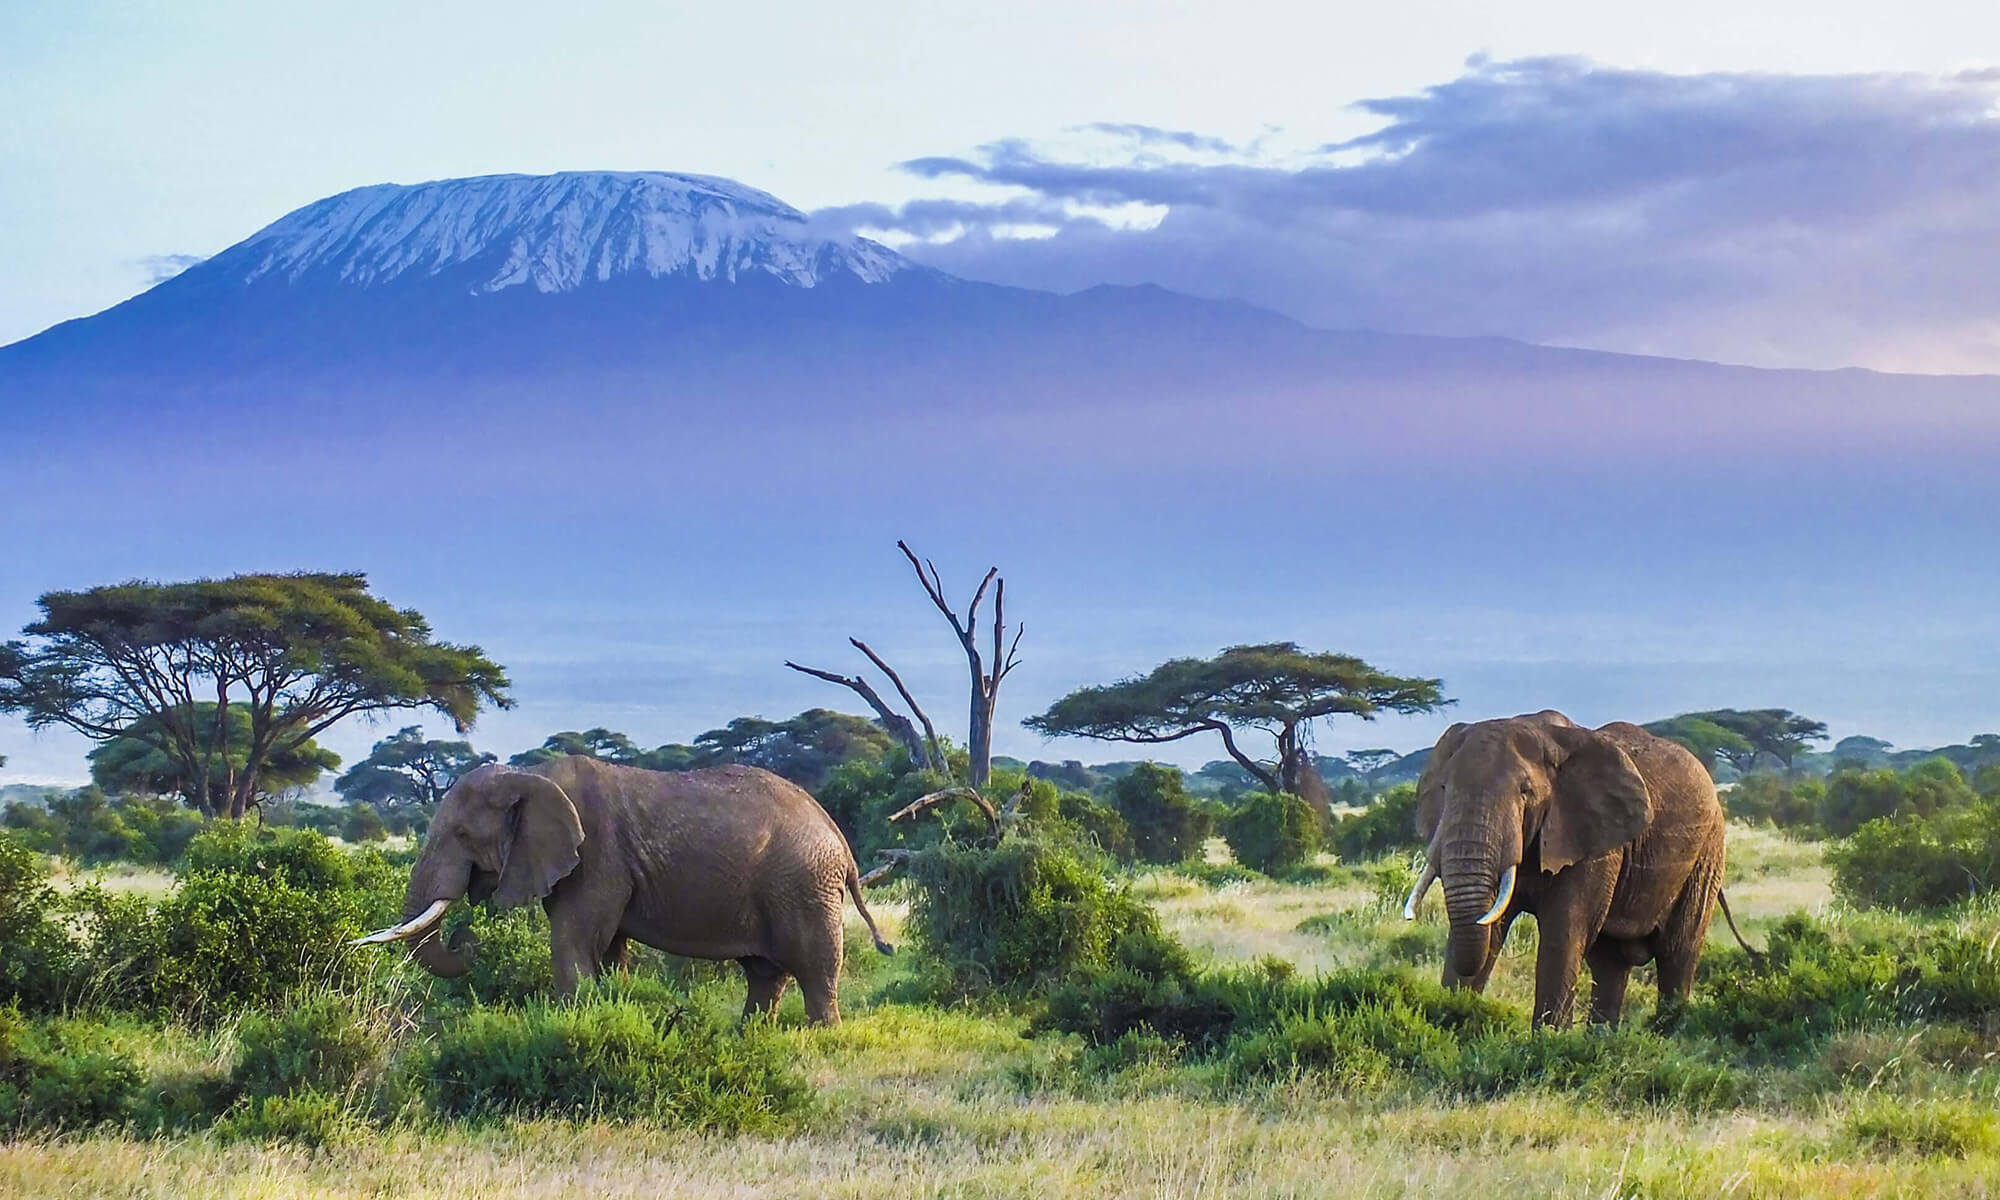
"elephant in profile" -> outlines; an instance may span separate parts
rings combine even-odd
[[[838,1023],[837,985],[844,955],[844,898],[851,895],[880,952],[891,954],[864,902],[855,863],[844,837],[818,803],[801,788],[761,768],[727,766],[683,773],[654,772],[568,755],[524,770],[489,764],[467,774],[443,797],[408,885],[402,923],[359,940],[367,943],[408,942],[416,959],[436,976],[455,977],[470,968],[478,941],[463,928],[446,944],[438,933],[447,908],[462,898],[504,909],[539,899],[550,919],[555,986],[563,994],[622,958],[629,940],[688,957],[738,961],[749,980],[745,1016],[774,1011],[790,977],[799,981],[812,1022]]]
[[[1565,1027],[1573,1018],[1580,966],[1587,961],[1593,978],[1592,1021],[1617,1022],[1632,967],[1656,961],[1662,1016],[1678,1010],[1690,993],[1725,868],[1725,817],[1707,770],[1687,749],[1626,722],[1582,729],[1556,711],[1452,726],[1438,741],[1418,783],[1418,829],[1429,845],[1427,863],[1404,908],[1409,920],[1432,882],[1442,880],[1450,927],[1443,983],[1483,990],[1513,921],[1524,912],[1536,915],[1539,937],[1533,1023]]]

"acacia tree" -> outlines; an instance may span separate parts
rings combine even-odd
[[[1313,721],[1345,714],[1371,719],[1383,710],[1406,714],[1428,712],[1451,702],[1441,697],[1440,680],[1389,675],[1350,655],[1306,652],[1293,642],[1232,646],[1213,658],[1172,659],[1147,674],[1115,683],[1078,689],[1023,724],[1047,736],[1077,736],[1145,744],[1168,743],[1208,733],[1217,734],[1229,756],[1271,792],[1288,791],[1308,801],[1325,817],[1330,796],[1305,747]],[[1237,730],[1256,729],[1272,737],[1276,752],[1272,760],[1255,759],[1238,745]]]
[[[941,575],[933,562],[920,558],[901,540],[896,545],[915,572],[928,598],[946,619],[965,654],[971,678],[967,744],[969,785],[982,788],[990,777],[993,726],[1001,683],[1019,665],[1018,650],[1025,626],[1015,625],[1010,644],[1005,613],[1005,581],[994,566],[980,580],[962,620],[946,600]],[[852,689],[875,710],[886,728],[908,748],[913,761],[942,772],[947,769],[945,756],[933,725],[895,672],[877,653],[857,639],[849,638],[850,643],[889,679],[924,729],[921,741],[912,722],[887,704],[864,677],[843,675],[786,661],[787,667]],[[990,662],[983,654],[979,610],[990,588],[993,594]]]
[[[463,775],[480,766],[497,761],[493,754],[477,752],[467,741],[425,739],[420,726],[408,726],[374,744],[368,757],[337,778],[333,788],[349,803],[385,807],[436,804]]]
[[[357,573],[253,574],[169,584],[143,581],[41,596],[42,619],[23,629],[29,640],[0,644],[0,710],[20,712],[34,729],[62,725],[102,742],[137,728],[196,781],[197,796],[216,794],[211,772],[223,773],[217,813],[239,819],[259,793],[261,777],[275,756],[296,751],[338,721],[353,715],[389,710],[430,709],[447,716],[462,734],[485,704],[509,708],[506,675],[476,647],[437,642],[421,613],[393,606],[369,593],[365,575]],[[248,744],[239,755],[231,743],[232,710],[249,713]],[[200,700],[213,701],[209,730],[196,728],[204,719]]]
[[[1789,768],[1797,754],[1827,737],[1827,725],[1784,709],[1737,710],[1725,709],[1687,713],[1643,726],[1649,731],[1685,746],[1713,770],[1718,757],[1741,773],[1749,772],[1759,758],[1768,755]]]
[[[200,749],[206,770],[192,773],[179,759],[160,748],[165,740],[152,717],[143,718],[116,737],[102,743],[88,753],[93,782],[106,793],[131,795],[178,796],[189,806],[210,814],[227,807],[226,782],[231,772],[218,764],[217,755],[229,755],[236,775],[242,771],[250,745],[250,715],[240,704],[230,709],[226,736],[218,747],[213,736],[213,702],[198,702],[192,723],[203,739]],[[340,757],[311,740],[271,756],[259,776],[259,797],[310,786],[323,772],[339,767]],[[205,797],[200,790],[205,780],[210,791]]]

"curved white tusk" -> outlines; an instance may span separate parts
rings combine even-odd
[[[350,945],[370,945],[405,940],[423,932],[439,920],[452,903],[451,899],[440,899],[434,901],[423,913],[397,926],[384,929],[350,941]]]
[[[1418,880],[1410,892],[1403,909],[1403,918],[1407,921],[1415,921],[1417,908],[1430,886],[1438,879],[1438,872],[1434,860],[1427,858],[1425,867]]]
[[[1495,901],[1492,906],[1476,923],[1482,926],[1491,925],[1501,917],[1510,903],[1514,890],[1517,866],[1509,866],[1501,877]]]

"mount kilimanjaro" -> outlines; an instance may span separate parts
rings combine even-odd
[[[1607,720],[1734,705],[1785,705],[1832,719],[1856,689],[1913,713],[1976,711],[1992,691],[1967,665],[1990,661],[2000,530],[2000,379],[1765,370],[1485,340],[1315,329],[1264,310],[1139,286],[1054,294],[957,279],[725,179],[653,173],[573,173],[360,188],[307,206],[125,303],[0,349],[0,476],[8,485],[0,591],[18,628],[48,588],[254,570],[361,569],[458,637],[479,639],[517,674],[525,706],[485,733],[505,746],[596,723],[667,742],[749,711],[779,716],[828,700],[779,666],[878,632],[923,695],[963,695],[964,665],[938,649],[891,548],[907,537],[954,577],[1000,563],[1032,632],[1010,714],[1178,655],[1276,637],[1357,652],[1387,669],[1445,677],[1466,718],[1554,705]],[[1437,730],[1349,730],[1368,744],[1417,745]]]
[[[1141,287],[1099,287],[1068,296],[976,283],[919,265],[877,242],[826,229],[771,195],[722,178],[652,172],[575,172],[544,176],[507,175],[359,188],[306,206],[127,302],[0,349],[0,387],[32,430],[115,412],[123,420],[219,419],[283,393],[349,413],[421,413],[493,420],[555,396],[613,418],[639,410],[697,424],[762,416],[826,424],[940,414],[1006,422],[1159,420],[1186,429],[1225,414],[1244,427],[1283,427],[1294,449],[1345,454],[1462,453],[1512,447],[1524,453],[1695,452],[1776,441],[1831,446],[1994,435],[1994,381],[1754,369],[1535,346],[1504,340],[1316,330],[1262,310]],[[1202,432],[1185,449],[1214,445]]]

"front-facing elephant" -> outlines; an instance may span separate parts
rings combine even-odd
[[[540,899],[550,921],[555,984],[561,994],[622,959],[628,939],[691,958],[738,961],[749,980],[745,1017],[774,1010],[789,978],[798,978],[811,1021],[838,1023],[837,985],[844,954],[844,898],[851,895],[880,952],[890,953],[864,903],[854,859],[842,834],[817,802],[801,788],[761,768],[729,766],[682,773],[651,772],[572,755],[520,770],[491,764],[467,773],[446,795],[435,814],[407,891],[402,923],[360,940],[367,942],[408,941],[417,960],[439,977],[454,977],[469,969],[478,944],[467,928],[443,941],[440,923],[451,904],[462,898],[503,909]]]
[[[1573,1016],[1580,966],[1587,961],[1594,979],[1591,1020],[1616,1023],[1632,967],[1656,961],[1662,1015],[1686,1002],[1725,871],[1725,820],[1714,786],[1702,764],[1684,748],[1622,721],[1593,730],[1576,726],[1559,712],[1547,712],[1452,726],[1438,741],[1418,783],[1418,825],[1430,848],[1426,867],[1405,908],[1409,918],[1433,880],[1442,882],[1450,925],[1444,984],[1483,990],[1513,921],[1523,913],[1535,914],[1538,930],[1534,1022],[1567,1026]]]

